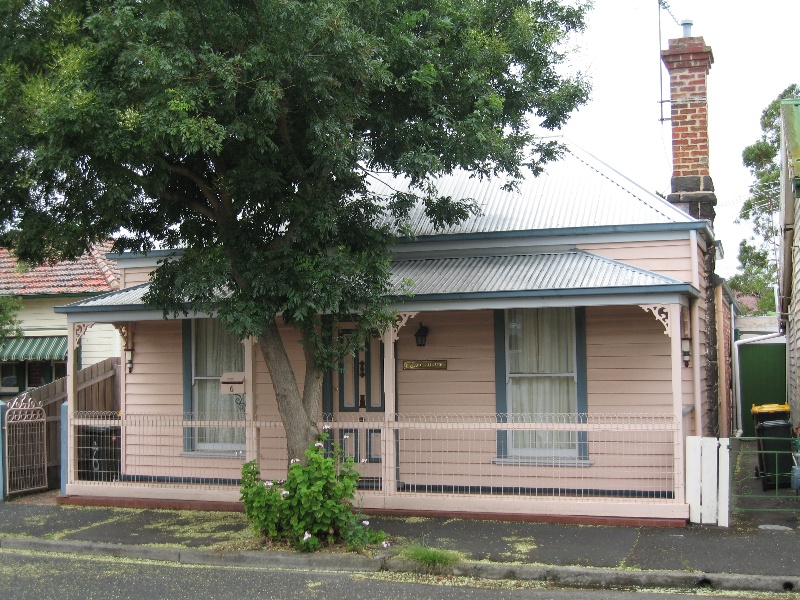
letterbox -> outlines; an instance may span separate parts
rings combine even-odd
[[[244,372],[228,372],[222,374],[220,380],[220,394],[224,395],[229,394],[245,394],[244,381]]]

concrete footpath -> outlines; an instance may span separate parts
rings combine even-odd
[[[769,514],[763,513],[734,518],[731,528],[696,526],[661,528],[463,520],[420,517],[370,517],[370,526],[387,532],[390,546],[367,555],[325,551],[313,554],[257,548],[250,526],[242,513],[58,506],[54,492],[0,502],[0,549],[26,550],[158,560],[188,564],[251,566],[255,568],[373,572],[379,571],[424,572],[422,566],[396,555],[404,545],[415,541],[434,548],[458,550],[465,559],[442,573],[497,579],[541,580],[568,586],[614,587],[665,587],[683,589],[708,588],[720,590],[800,591],[800,524],[796,513]]]

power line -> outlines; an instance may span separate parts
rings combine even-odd
[[[765,182],[758,182],[753,184],[747,187],[750,189],[756,188],[760,186],[769,187],[776,187],[780,185],[780,181],[769,181]]]
[[[752,198],[751,196],[739,196],[731,200],[724,202],[718,202],[717,206],[728,206],[743,203],[749,200],[753,200],[752,205],[755,206],[762,206],[768,204],[778,204],[779,197],[776,195],[772,196],[768,196],[757,200]]]

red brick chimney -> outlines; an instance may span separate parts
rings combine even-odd
[[[716,197],[709,169],[708,113],[707,96],[707,78],[713,59],[711,48],[706,46],[702,37],[691,37],[691,21],[683,21],[685,37],[669,40],[668,49],[661,52],[662,59],[670,75],[673,170],[671,190],[668,200],[695,218],[708,220],[713,226],[715,214]]]

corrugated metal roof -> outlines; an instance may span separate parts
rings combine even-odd
[[[476,202],[482,212],[455,226],[437,231],[424,213],[422,205],[418,203],[411,213],[411,229],[418,236],[441,234],[460,234],[588,227],[693,222],[697,221],[663,199],[639,186],[596,158],[571,146],[559,160],[546,165],[544,172],[537,177],[530,174],[519,184],[517,192],[502,189],[505,181],[497,179],[482,180],[463,170],[435,180],[440,195],[461,199],[471,198]],[[386,197],[396,191],[409,191],[408,181],[386,175],[371,180],[371,190]]]
[[[553,292],[609,290],[613,293],[620,293],[620,288],[650,289],[686,284],[677,280],[578,250],[570,250],[562,252],[451,258],[447,257],[394,261],[391,266],[390,284],[397,294],[409,292],[416,296],[482,293]],[[147,283],[135,287],[91,298],[59,308],[58,312],[103,312],[116,309],[136,309],[147,308],[142,299],[148,288]]]
[[[95,296],[81,301],[69,304],[64,307],[57,307],[55,312],[73,312],[69,310],[59,310],[64,308],[69,309],[76,308],[86,310],[94,308],[102,309],[126,307],[147,307],[143,301],[143,297],[149,289],[149,284],[145,283],[118,291]]]
[[[398,291],[406,280],[414,282],[409,291],[415,295],[496,292],[513,292],[547,290],[596,290],[604,288],[670,286],[684,283],[673,279],[578,250],[564,252],[518,255],[426,259],[399,261],[392,263],[391,284]]]
[[[25,361],[62,360],[66,359],[67,349],[67,336],[38,336],[7,339],[0,344],[0,360],[7,361]]]

